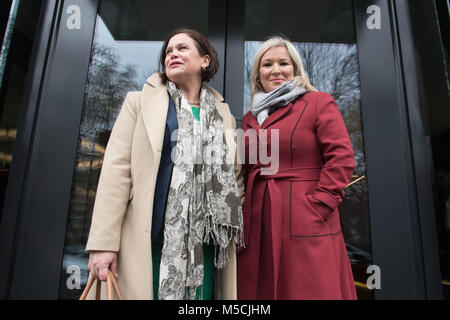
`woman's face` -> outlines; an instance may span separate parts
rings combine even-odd
[[[194,40],[184,33],[180,33],[175,35],[170,39],[166,50],[165,67],[167,77],[173,82],[177,84],[182,83],[189,83],[186,81],[199,80],[201,83],[201,68],[209,66],[210,59],[208,55],[201,57]]]
[[[286,47],[282,46],[276,46],[278,47],[273,47],[266,51],[262,57],[259,70],[259,74],[260,80],[265,92],[269,92],[279,87],[285,82],[290,81],[294,79],[294,66],[291,60],[290,56]]]

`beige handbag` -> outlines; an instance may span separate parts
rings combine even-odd
[[[114,289],[119,299],[120,300],[124,300],[123,299],[118,286],[112,273],[111,270],[108,270],[107,281],[107,289],[108,287],[107,294],[108,300],[114,300]],[[90,272],[88,281],[86,286],[79,300],[85,300],[95,280],[95,279]],[[101,292],[101,281],[97,279],[96,292],[96,300],[100,300]]]

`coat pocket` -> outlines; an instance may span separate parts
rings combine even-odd
[[[329,215],[334,211],[326,205],[322,203],[319,202],[321,201],[314,200],[313,195],[311,194],[306,194],[306,198],[312,207],[314,212],[321,218],[323,222],[327,222]]]
[[[307,195],[311,193],[317,182],[315,181],[291,181],[290,206],[290,231],[291,237],[313,237],[327,234],[327,225],[321,215],[317,211],[312,202]]]

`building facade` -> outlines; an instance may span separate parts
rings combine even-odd
[[[0,29],[3,41],[0,62],[0,299],[78,299],[88,278],[86,243],[102,160],[111,129],[127,92],[141,89],[147,77],[158,70],[158,58],[163,41],[172,30],[181,27],[197,29],[208,37],[218,52],[221,66],[211,85],[223,94],[238,122],[249,109],[251,68],[256,49],[270,35],[284,35],[292,41],[299,51],[312,83],[319,90],[329,92],[337,102],[353,144],[356,162],[353,184],[346,189],[346,199],[340,207],[342,228],[354,274],[359,299],[450,299],[450,161],[449,0],[408,0],[217,0],[9,0],[1,2]]]

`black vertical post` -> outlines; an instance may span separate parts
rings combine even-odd
[[[227,30],[226,41],[226,58],[225,81],[224,95],[226,101],[229,105],[231,110],[237,121],[241,120],[243,115],[244,87],[244,56],[245,34],[245,1],[235,0],[228,0]]]
[[[226,30],[227,8],[227,0],[209,0],[209,9],[208,16],[209,20],[208,33],[208,38],[211,43],[217,51],[220,64],[220,67],[217,73],[209,84],[223,95],[224,91],[225,60],[226,40]]]
[[[426,299],[442,299],[441,276],[439,262],[439,246],[437,240],[432,188],[432,159],[430,141],[426,129],[426,124],[422,112],[422,106],[425,102],[422,95],[423,85],[420,78],[420,60],[416,55],[410,11],[408,1],[399,0],[392,3],[395,7],[399,35],[398,40],[403,73],[403,77],[411,138],[411,148],[414,161],[414,170],[419,213],[417,221],[422,248],[426,295]]]
[[[47,63],[40,76],[33,79],[32,90],[37,90],[37,100],[33,100],[37,111],[33,122],[28,124],[34,128],[28,152],[28,159],[23,179],[23,186],[18,205],[12,209],[17,211],[7,213],[11,216],[17,215],[21,218],[15,225],[15,235],[13,243],[15,255],[9,255],[10,266],[8,274],[10,283],[7,295],[9,299],[56,299],[58,295],[66,228],[75,158],[91,49],[97,12],[98,0],[90,0],[82,1],[69,0],[65,1],[49,1],[54,4],[53,19],[48,21],[52,26],[51,38],[43,40],[47,56]]]
[[[9,176],[3,211],[0,222],[0,299],[7,299],[10,295],[10,291],[12,283],[11,275],[15,266],[15,260],[17,249],[17,236],[16,231],[21,225],[22,217],[19,211],[21,203],[21,197],[24,186],[25,175],[30,154],[30,147],[33,135],[33,125],[40,97],[42,77],[47,62],[48,46],[48,42],[52,35],[54,28],[53,24],[54,18],[58,5],[56,0],[50,1],[45,1],[42,7],[31,56],[29,73],[26,81],[18,126],[16,139],[12,155],[13,159]]]
[[[381,271],[381,289],[375,289],[375,299],[425,299],[425,290],[422,249],[420,238],[420,231],[417,224],[418,208],[411,151],[403,83],[402,67],[397,40],[396,19],[391,2],[387,0],[354,0],[354,5],[360,74],[364,136],[366,151],[372,243],[373,263],[379,266]]]

